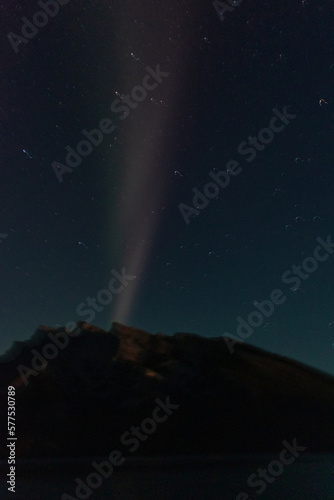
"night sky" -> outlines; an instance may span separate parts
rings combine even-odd
[[[56,327],[71,321],[88,321],[108,330],[114,320],[155,333],[188,332],[217,337],[227,333],[237,336],[237,326],[250,315],[258,324],[244,341],[334,374],[333,248],[324,246],[334,232],[333,190],[334,120],[334,8],[331,1],[295,0],[271,2],[239,1],[224,9],[223,2],[176,0],[162,2],[125,0],[80,2],[76,0],[8,2],[0,1],[0,154],[1,212],[0,237],[1,269],[0,292],[0,352],[6,351],[14,340],[27,340],[40,324]],[[274,289],[280,290],[281,304],[268,305]],[[297,282],[293,265],[307,268]],[[214,176],[229,183],[224,187],[214,188]],[[211,197],[192,199],[205,190]],[[266,318],[258,312],[267,303]]]

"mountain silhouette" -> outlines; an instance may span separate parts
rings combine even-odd
[[[6,425],[6,395],[8,386],[15,386],[17,457],[61,457],[103,455],[116,448],[142,455],[194,454],[207,453],[251,453],[280,451],[284,440],[306,447],[308,452],[334,451],[334,378],[302,364],[241,342],[234,344],[232,353],[226,337],[206,338],[196,334],[178,333],[173,335],[153,334],[115,322],[109,332],[82,321],[75,332],[69,335],[64,328],[39,327],[35,335],[27,342],[16,342],[0,362],[0,380],[2,397],[1,422]],[[133,438],[132,448],[125,446],[125,432],[128,440],[134,427],[140,427],[143,438]],[[7,456],[6,445],[2,440],[1,456]],[[160,416],[154,424],[152,415]]]

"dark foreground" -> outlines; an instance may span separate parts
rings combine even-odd
[[[86,323],[80,323],[77,336],[69,338],[64,327],[57,329],[40,327],[29,343],[20,343],[0,365],[0,391],[6,398],[9,386],[14,387],[16,413],[15,418],[17,443],[16,458],[105,456],[117,448],[125,455],[138,451],[142,456],[169,455],[260,453],[279,453],[284,439],[291,443],[294,439],[310,453],[332,453],[334,449],[334,378],[297,362],[224,337],[208,338],[186,333],[177,333],[172,336],[150,333],[114,322],[110,333]],[[49,352],[52,338],[53,346],[63,344],[57,355],[42,366],[36,362],[38,353]],[[7,424],[7,404],[0,406],[0,423]],[[7,457],[6,439],[0,441],[0,457]],[[133,426],[140,426],[143,437],[134,437]]]
[[[285,466],[283,472],[270,483],[265,482],[266,488],[260,493],[259,481],[255,486],[246,485],[250,475],[256,474],[259,467],[266,469],[272,460],[277,460],[277,455],[210,457],[206,456],[158,458],[130,458],[123,464],[115,469],[108,479],[103,479],[99,486],[91,491],[82,489],[77,497],[75,491],[77,484],[75,478],[86,479],[94,470],[91,465],[92,461],[101,462],[106,458],[98,458],[55,460],[27,460],[17,462],[16,492],[12,493],[8,491],[3,478],[0,487],[0,500],[10,499],[21,500],[71,500],[76,498],[106,500],[242,500],[260,498],[264,500],[281,500],[287,498],[298,500],[333,500],[334,496],[333,472],[334,468],[334,455],[319,454],[300,456],[294,463]],[[6,476],[8,465],[2,460],[0,466],[2,478]]]

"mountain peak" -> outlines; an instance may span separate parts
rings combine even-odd
[[[187,333],[168,335],[161,333],[151,334],[141,329],[114,322],[109,332],[82,321],[73,334],[67,333],[64,327],[58,329],[40,326],[29,341],[14,345],[10,355],[0,365],[0,380],[3,392],[10,385],[16,386],[17,422],[19,449],[18,454],[22,456],[61,456],[102,454],[113,448],[124,431],[149,416],[158,397],[162,402],[168,398],[180,408],[156,434],[141,447],[141,453],[208,453],[273,451],[280,448],[282,440],[295,438],[311,451],[334,450],[334,434],[332,428],[334,413],[334,378],[291,360],[243,343],[236,343],[232,354],[228,348],[226,337],[209,338]]]

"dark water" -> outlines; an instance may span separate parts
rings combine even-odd
[[[0,491],[0,499],[31,500],[69,500],[77,498],[107,500],[217,500],[247,500],[259,498],[266,500],[280,500],[284,499],[307,500],[334,500],[334,455],[311,455],[298,457],[294,463],[286,466],[281,474],[259,494],[259,486],[247,486],[247,480],[250,475],[256,473],[258,468],[267,468],[271,461],[278,458],[273,455],[257,455],[255,456],[207,457],[179,457],[148,459],[143,458],[129,459],[122,465],[116,468],[109,478],[101,480],[100,486],[92,490],[81,490],[80,497],[75,494],[76,484],[75,479],[78,477],[85,481],[88,475],[93,472],[92,461],[102,462],[106,457],[75,460],[48,460],[24,461],[17,463],[16,494],[7,491],[7,487],[2,480]],[[1,477],[5,477],[7,466],[2,460],[1,465]],[[65,493],[70,496],[61,497]]]

